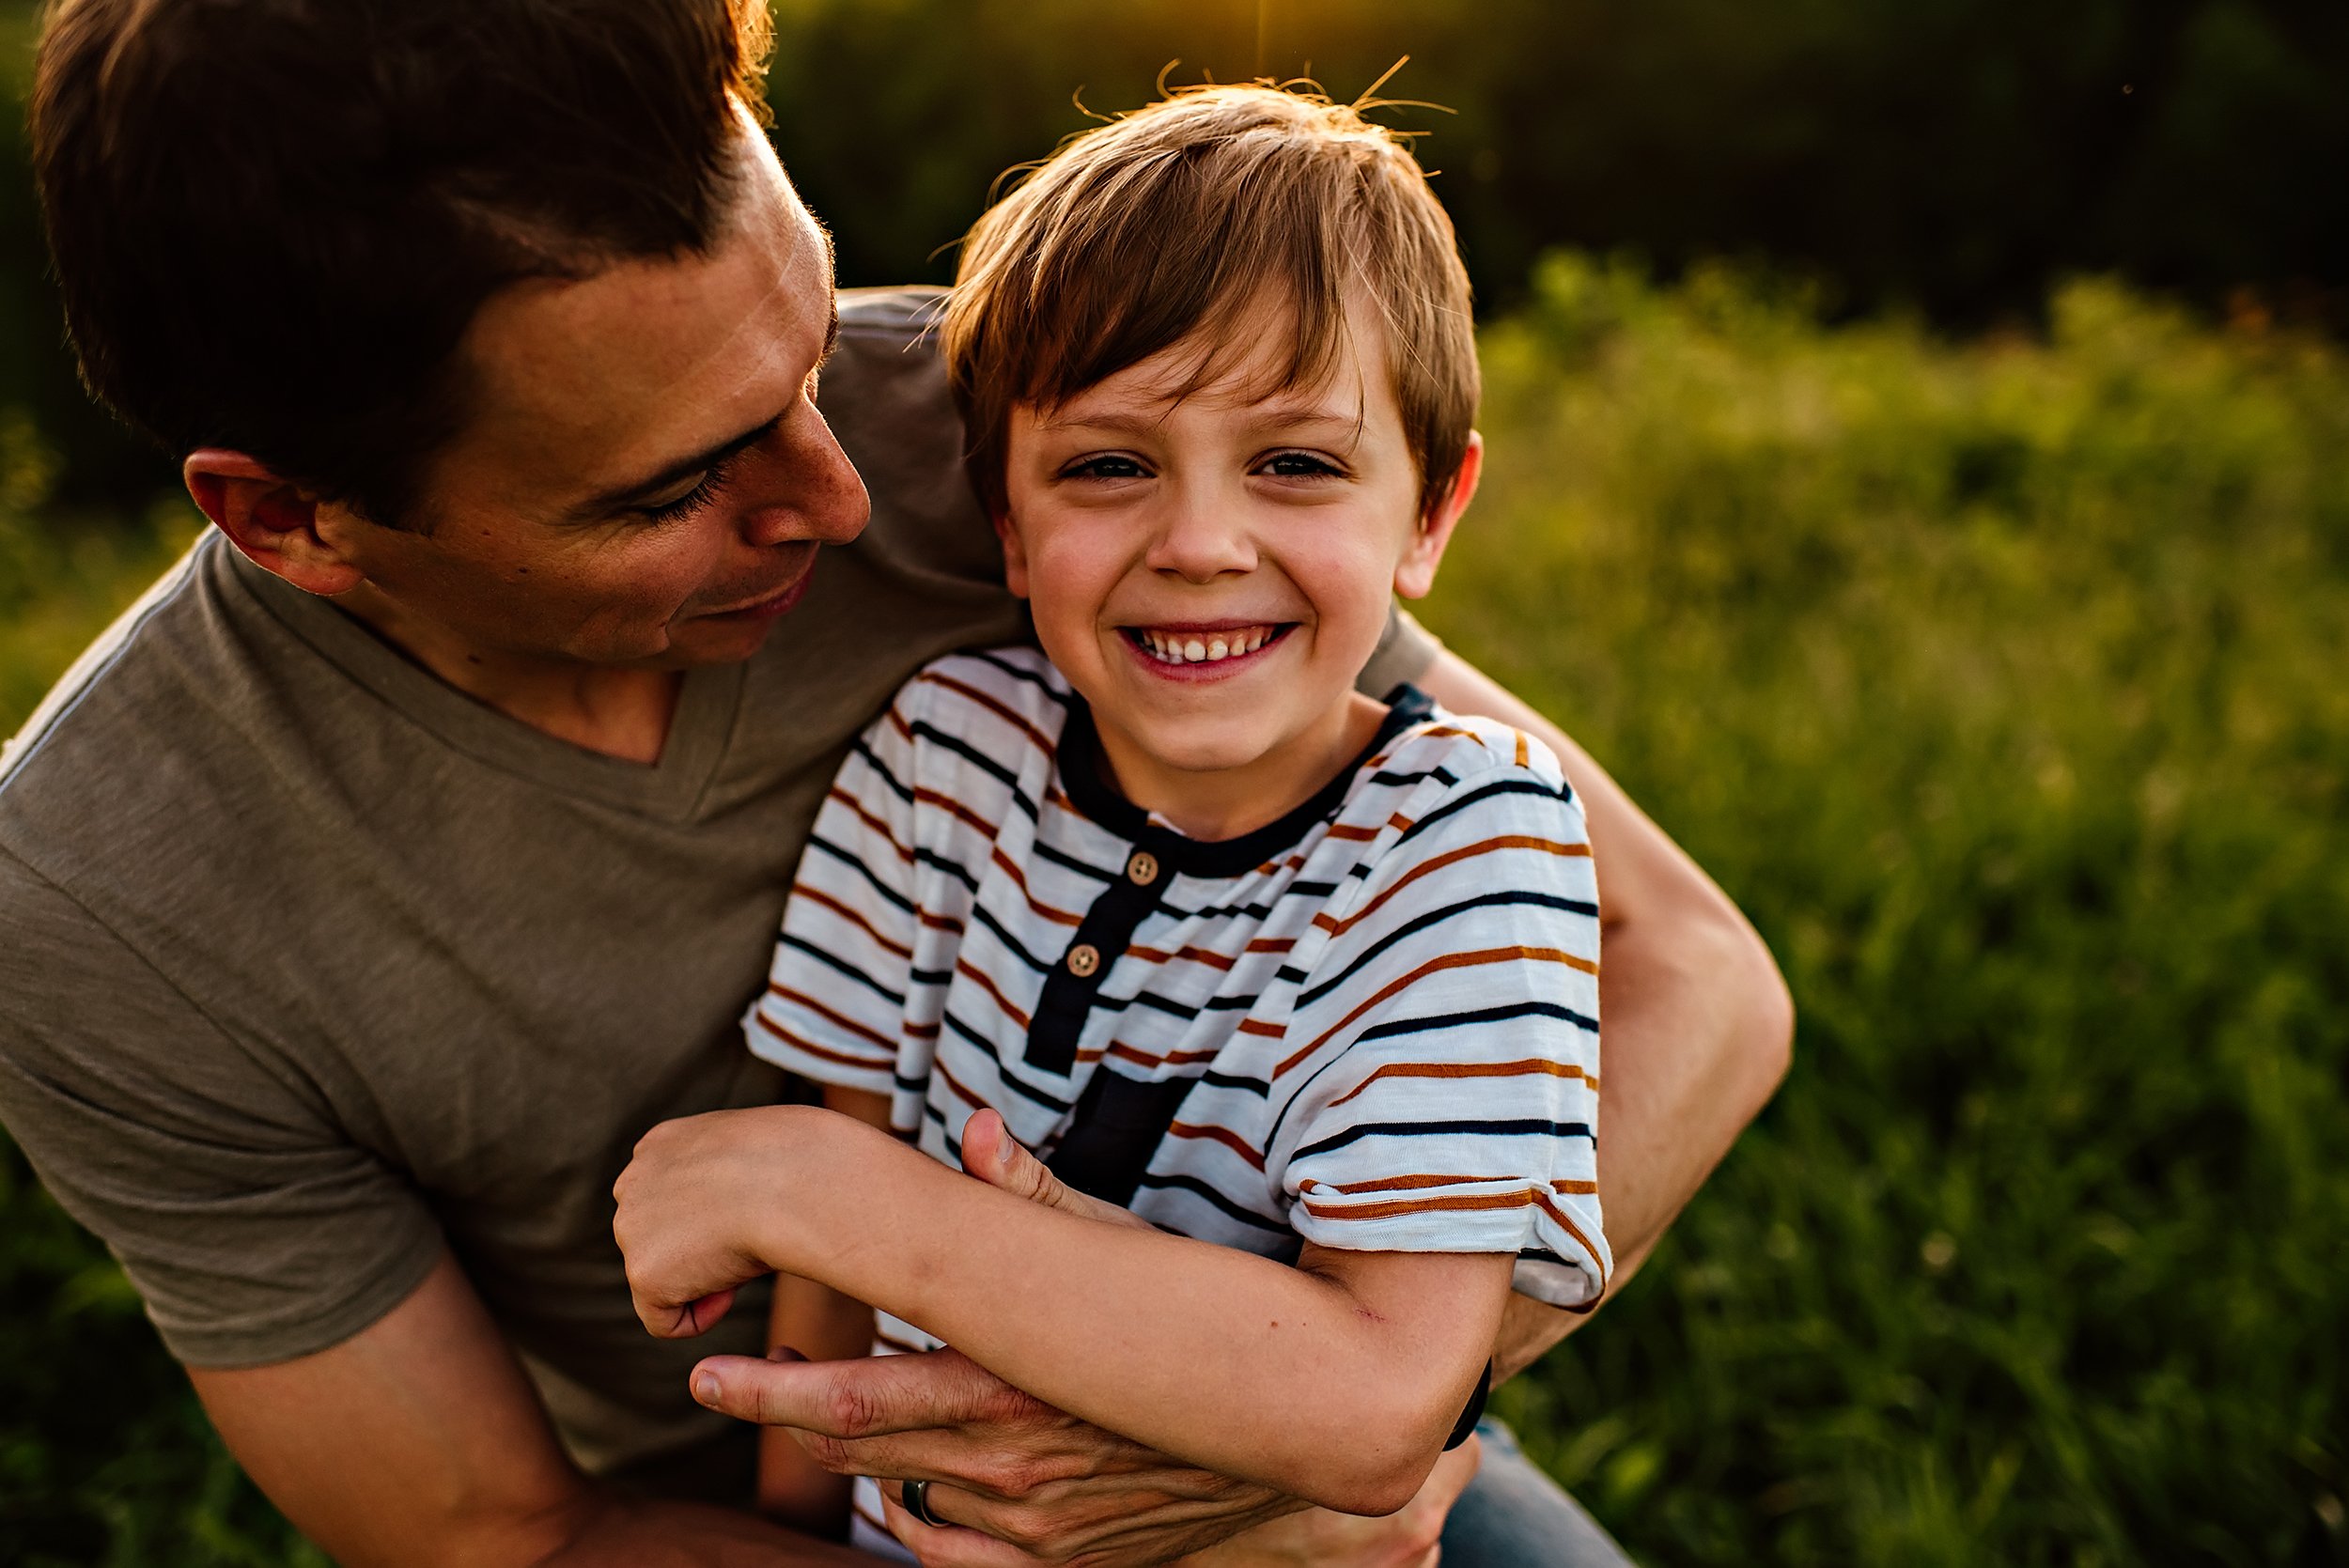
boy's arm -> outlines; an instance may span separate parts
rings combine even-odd
[[[1448,709],[1498,720],[1532,734],[1557,753],[1583,803],[1600,882],[1605,964],[1600,984],[1606,1035],[1606,1096],[1598,1137],[1598,1163],[1617,1290],[1627,1280],[1783,1078],[1789,1061],[1793,1005],[1774,962],[1750,924],[1697,864],[1656,826],[1595,761],[1555,725],[1448,649],[1416,682]],[[1495,1355],[1497,1379],[1512,1376],[1587,1319],[1513,1296]]]
[[[815,1280],[786,1273],[776,1280],[769,1339],[770,1358],[787,1351],[781,1358],[825,1362],[870,1356],[876,1326],[870,1306]],[[814,1534],[836,1537],[846,1529],[853,1483],[850,1477],[833,1474],[817,1463],[786,1428],[769,1427],[761,1429],[757,1489],[760,1511]],[[823,1092],[824,1106],[883,1131],[889,1128],[889,1101],[879,1094],[827,1085]]]
[[[1498,1326],[1514,1259],[1507,1255],[1346,1252],[1310,1247],[1299,1267],[1168,1234],[1095,1221],[1027,1203],[955,1172],[876,1130],[814,1107],[775,1107],[673,1121],[648,1134],[620,1185],[617,1226],[641,1315],[656,1335],[686,1336],[708,1326],[737,1285],[771,1268],[817,1276],[944,1338],[975,1361],[1059,1408],[1190,1462],[1345,1512],[1379,1514],[1403,1507],[1419,1489],[1483,1369]]]

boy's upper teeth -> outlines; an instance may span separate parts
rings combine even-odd
[[[1142,629],[1139,635],[1147,650],[1159,659],[1172,662],[1196,662],[1219,660],[1260,648],[1276,629],[1268,624],[1207,632],[1162,631],[1153,629]]]

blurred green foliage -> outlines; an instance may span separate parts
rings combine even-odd
[[[1641,250],[1669,273],[1707,256],[1734,255],[1827,280],[1835,307],[1855,316],[1905,304],[1948,325],[2033,318],[2060,275],[2107,271],[2211,305],[2249,288],[2277,309],[2349,325],[2349,205],[2339,194],[2349,161],[2349,8],[2335,0],[1808,0],[1797,6],[1725,0],[774,0],[776,141],[813,206],[837,231],[844,281],[870,285],[941,278],[992,179],[1089,122],[1071,94],[1097,112],[1139,106],[1172,62],[1174,82],[1309,74],[1350,99],[1409,55],[1384,95],[1446,106],[1392,110],[1391,122],[1418,132],[1486,302],[1507,309],[1525,296],[1534,258],[1551,246]],[[0,403],[28,406],[62,457],[59,488],[68,502],[134,508],[171,481],[168,468],[86,405],[62,348],[15,116],[0,126]],[[29,58],[35,0],[0,0],[0,83],[22,84]]]
[[[2337,674],[2349,617],[2349,355],[2290,331],[2217,330],[2112,283],[2074,284],[2053,295],[2047,332],[1951,342],[1895,314],[1829,326],[1813,294],[1710,264],[1663,286],[1634,266],[1562,255],[1538,267],[1521,307],[1487,326],[1489,476],[1425,614],[1454,644],[1566,723],[1749,908],[1785,965],[1802,1014],[1794,1076],[1645,1270],[1584,1334],[1500,1397],[1531,1449],[1654,1564],[2318,1564],[2349,1561],[2342,1326],[2349,1315],[2349,688]],[[0,1560],[29,1563],[313,1563],[223,1459],[101,1251],[55,1214],[10,1151],[0,1164]],[[20,433],[0,519],[0,729],[158,559],[70,551],[37,523],[40,451]],[[168,550],[176,514],[140,549]]]

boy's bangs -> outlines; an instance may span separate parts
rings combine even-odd
[[[1310,192],[1216,191],[1210,180],[1205,192],[1161,191],[1117,211],[1128,221],[1067,243],[1039,247],[1022,312],[1026,329],[1001,363],[1016,401],[1051,410],[1121,371],[1189,344],[1196,350],[1165,390],[1177,402],[1252,366],[1237,395],[1252,401],[1322,384],[1339,361],[1351,276],[1334,213],[1305,210]],[[1193,235],[1194,242],[1166,245],[1168,232]],[[1284,203],[1244,199],[1251,195],[1297,197]],[[1204,194],[1228,199],[1184,200]]]

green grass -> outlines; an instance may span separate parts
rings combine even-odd
[[[2349,861],[2341,845],[2349,784],[2349,357],[2310,339],[2213,329],[2105,284],[2063,290],[2046,336],[1949,345],[1900,321],[1822,328],[1801,294],[1714,271],[1664,289],[1626,269],[1556,260],[1526,311],[1486,332],[1491,474],[1426,616],[1455,645],[1566,722],[1750,909],[1786,966],[1802,1015],[1794,1076],[1642,1275],[1581,1337],[1501,1397],[1534,1451],[1651,1563],[2248,1564],[2349,1562],[2341,1342],[2349,1339]],[[32,1562],[286,1562],[298,1551],[210,1442],[110,1265],[38,1194],[12,1154],[0,1168],[0,1560]],[[27,524],[37,473],[0,501],[0,720],[10,722],[164,548],[144,531],[70,548]]]

